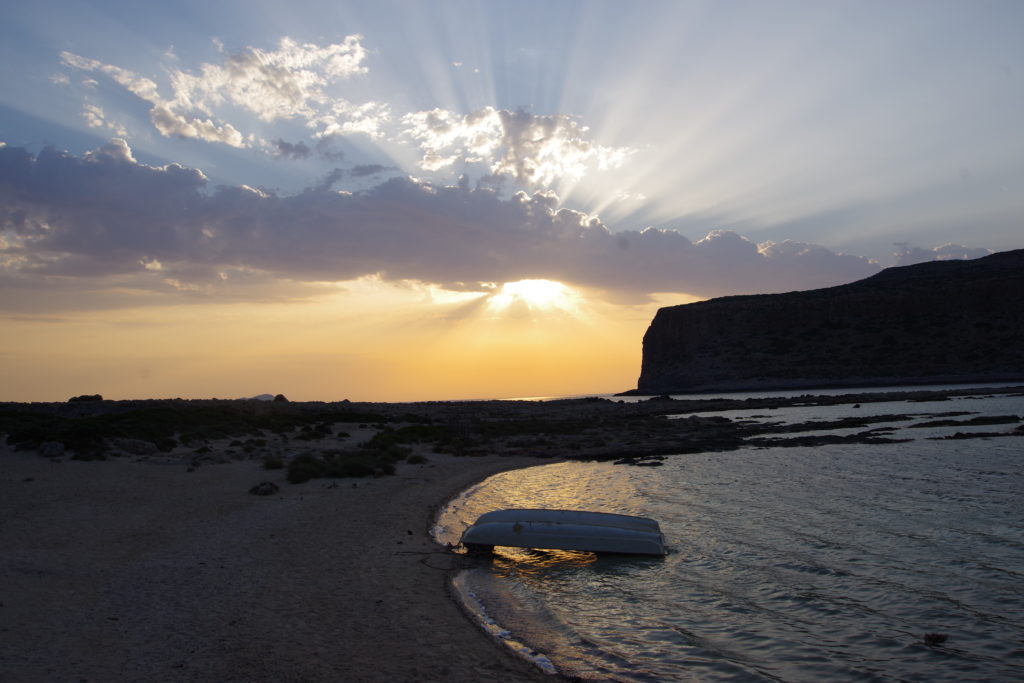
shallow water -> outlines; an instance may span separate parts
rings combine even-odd
[[[915,413],[913,418],[886,424],[906,443],[795,448],[775,447],[669,457],[662,468],[642,468],[583,462],[548,465],[498,475],[458,497],[438,521],[437,537],[452,542],[481,512],[502,507],[560,507],[636,514],[659,519],[672,552],[667,558],[600,558],[587,553],[503,549],[460,577],[462,593],[472,596],[492,632],[547,658],[561,671],[586,677],[636,681],[777,680],[1024,680],[1024,437],[930,441],[958,431],[1008,432],[1016,426],[913,428],[942,412],[1024,416],[1024,397],[979,397],[939,402],[879,404],[722,413],[726,417],[792,423],[854,415]],[[923,642],[925,633],[944,633],[947,641],[933,646]]]

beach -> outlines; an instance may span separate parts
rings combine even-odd
[[[461,489],[493,473],[537,463],[533,458],[433,456],[426,464],[400,466],[395,476],[286,483],[283,470],[265,472],[255,460],[198,466],[113,459],[94,463],[8,451],[2,454],[0,509],[0,678],[11,681],[103,681],[128,680],[223,681],[533,681],[551,678],[510,654],[466,618],[448,594],[447,578],[461,558],[444,552],[427,534],[437,507]],[[276,481],[281,491],[271,496],[249,495],[249,488],[262,481]]]
[[[206,400],[104,401],[0,405],[0,434],[7,433],[0,460],[0,681],[172,680],[177,681],[531,681],[551,678],[485,633],[450,595],[449,578],[470,560],[436,544],[428,534],[441,505],[471,485],[497,472],[569,460],[615,460],[617,464],[658,465],[670,454],[725,452],[741,448],[899,443],[887,433],[890,423],[921,415],[918,403],[979,394],[979,389],[957,389],[735,399],[615,401],[599,398],[545,401],[438,402],[410,404],[304,403]],[[938,406],[926,414],[952,428],[1020,432],[1018,416],[977,417]],[[846,417],[779,426],[770,416],[776,407],[836,406],[853,405]],[[713,413],[743,409],[761,413],[762,420],[730,419]],[[898,401],[900,414],[874,414],[867,405]],[[984,388],[984,393],[1019,397],[1022,387]],[[264,481],[278,487],[268,495],[252,495],[249,490]],[[313,479],[291,484],[288,478],[304,471]]]

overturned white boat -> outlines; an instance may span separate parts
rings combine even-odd
[[[464,532],[461,541],[469,551],[486,552],[498,546],[589,551],[599,553],[666,555],[664,538],[657,521],[647,518],[619,514],[571,510],[539,509],[507,509],[486,513]]]

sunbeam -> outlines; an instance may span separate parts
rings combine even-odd
[[[591,375],[625,387],[635,373],[636,347],[656,306],[718,296],[834,286],[869,276],[896,261],[1019,248],[1024,201],[1024,47],[1024,6],[1014,0],[828,3],[691,0],[655,0],[627,5],[609,0],[440,2],[298,0],[293,4],[185,1],[155,6],[103,2],[12,4],[0,29],[0,96],[0,315],[36,317],[16,326],[23,339],[49,339],[48,345],[15,344],[11,362],[42,367],[62,352],[46,326],[63,317],[100,342],[91,353],[121,343],[171,354],[144,334],[116,334],[139,311],[193,310],[195,325],[238,339],[218,322],[235,303],[255,322],[286,318],[322,359],[342,348],[374,359],[336,361],[352,372],[401,364],[427,374],[442,366],[466,381],[445,394],[498,395],[500,382],[542,381],[553,365],[535,359],[538,348],[579,346],[599,326],[610,335],[601,354],[588,356]],[[491,379],[481,370],[504,358],[537,371]],[[456,370],[460,354],[447,347],[474,348],[475,372]],[[74,345],[67,340],[61,376],[73,376]],[[302,355],[296,345],[264,345],[267,354]],[[175,330],[188,337],[188,315],[174,312]],[[119,322],[108,329],[92,318],[102,310]],[[422,363],[402,357],[411,346],[424,353]],[[315,371],[304,387],[323,383]],[[56,374],[43,384],[66,386]]]
[[[521,307],[531,312],[549,312],[574,313],[579,311],[579,294],[561,283],[544,279],[525,279],[517,281],[504,283],[497,292],[489,297],[488,304],[494,311],[504,312]]]

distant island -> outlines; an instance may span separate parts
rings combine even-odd
[[[1024,248],[972,260],[939,261],[886,269],[873,276],[847,285],[781,294],[732,296],[659,309],[644,337],[641,374],[636,389],[625,393],[647,395],[708,391],[843,386],[874,386],[940,383],[1013,381],[1024,379]]]

